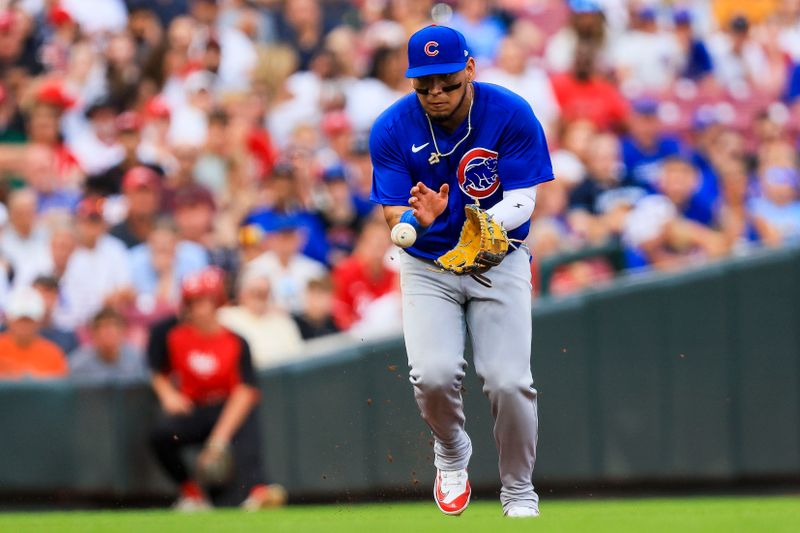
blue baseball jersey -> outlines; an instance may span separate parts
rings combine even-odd
[[[440,158],[438,163],[430,164],[429,159],[435,150],[428,121],[415,93],[410,93],[388,108],[375,122],[370,133],[370,150],[373,166],[372,202],[390,206],[407,206],[412,186],[420,181],[437,192],[445,182],[450,186],[447,208],[407,251],[413,256],[434,259],[453,248],[458,241],[465,218],[464,206],[477,201],[482,208],[489,209],[502,199],[504,191],[526,188],[554,179],[548,148],[542,126],[525,100],[507,89],[491,84],[474,82],[475,97],[471,116],[472,132],[450,156]],[[467,119],[451,134],[434,123],[435,140],[440,153],[446,154],[468,133]],[[530,226],[530,221],[509,232],[509,238],[526,239]]]

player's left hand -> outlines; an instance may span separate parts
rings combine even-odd
[[[202,450],[197,458],[197,469],[196,473],[199,480],[206,485],[218,485],[223,484],[229,480],[232,474],[233,465],[231,453],[227,444],[208,443]]]
[[[413,210],[413,214],[422,227],[429,227],[434,221],[446,208],[448,203],[449,185],[444,183],[440,188],[438,192],[428,187],[423,182],[418,182],[410,191],[411,195],[409,203]]]

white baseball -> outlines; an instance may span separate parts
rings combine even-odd
[[[391,233],[391,240],[398,246],[402,248],[406,248],[413,245],[416,240],[417,236],[416,230],[414,228],[411,224],[404,222],[400,222],[393,227]]]

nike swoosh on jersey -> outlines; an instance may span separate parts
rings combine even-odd
[[[411,149],[413,153],[417,153],[424,148],[430,144],[429,142],[417,147],[416,145],[412,144],[412,145]]]

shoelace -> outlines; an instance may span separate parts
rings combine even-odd
[[[455,471],[441,471],[441,482],[442,488],[454,488],[464,484],[464,480],[466,479],[466,472],[462,470]]]

